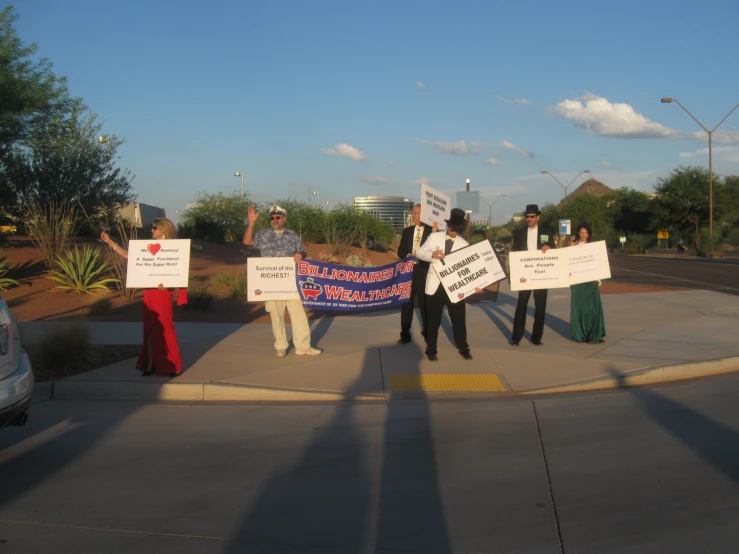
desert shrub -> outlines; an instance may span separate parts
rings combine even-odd
[[[0,292],[5,291],[14,286],[18,286],[21,284],[19,282],[6,276],[11,270],[11,262],[8,257],[8,254],[0,254]]]
[[[130,300],[134,300],[136,289],[126,288],[127,266],[127,259],[111,251],[108,255],[108,261],[112,270],[115,280],[116,289],[121,297]],[[118,239],[117,242],[124,250],[128,250],[129,240],[137,240],[137,228],[128,220],[124,219],[120,219],[116,222],[115,229],[115,233]]]
[[[400,234],[396,234],[392,239],[391,243],[390,244],[390,251],[393,252],[397,252],[400,245],[401,240],[401,236]]]
[[[385,253],[389,251],[390,251],[390,245],[385,242],[379,241],[374,243],[373,242],[372,248],[377,252]]]
[[[629,253],[634,254],[644,254],[649,243],[649,239],[644,235],[637,234],[633,234],[628,236],[629,244]]]
[[[222,269],[213,279],[216,285],[225,287],[229,287],[232,285],[235,275],[232,274]]]
[[[42,336],[40,340],[33,348],[35,361],[34,372],[38,380],[42,380],[51,373],[54,377],[62,378],[74,373],[76,368],[87,365],[91,355],[90,332],[86,325],[81,322],[75,322],[55,329]]]
[[[38,249],[42,260],[49,269],[53,268],[57,262],[70,248],[78,226],[78,218],[76,210],[72,204],[66,204],[52,200],[44,204],[40,204],[34,200],[27,200],[27,211],[25,225],[28,233],[33,243]]]
[[[739,228],[734,228],[736,229],[731,230],[728,235],[728,243],[733,246],[735,247],[739,247]]]
[[[318,255],[319,261],[326,263],[339,263],[339,261],[338,257],[332,254],[326,253],[328,252],[321,250]]]
[[[346,265],[357,267],[374,267],[374,264],[371,263],[367,257],[363,256],[355,255],[351,255],[346,258]]]
[[[210,305],[214,299],[214,295],[209,290],[209,285],[205,282],[199,279],[191,279],[187,290],[188,302],[186,305],[189,309],[202,310],[206,310]]]
[[[230,291],[230,297],[238,299],[246,299],[248,291],[247,275],[244,273],[238,273],[240,274],[233,275],[229,286],[231,290]]]
[[[100,255],[100,249],[86,245],[82,249],[76,248],[57,258],[56,263],[58,269],[48,272],[48,278],[59,283],[55,288],[66,292],[72,291],[82,294],[88,294],[95,291],[107,291],[109,283],[116,283],[118,279],[102,277],[112,269],[107,261]]]
[[[108,315],[112,310],[112,304],[109,298],[102,298],[91,303],[88,307],[88,311],[89,315],[93,316]]]

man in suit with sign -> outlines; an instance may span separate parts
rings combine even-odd
[[[541,212],[536,204],[531,204],[526,206],[525,214],[527,226],[514,233],[512,251],[516,252],[525,251],[540,251],[545,254],[549,249],[555,248],[553,232],[551,228],[539,225],[540,216]],[[521,290],[518,294],[518,300],[515,313],[511,341],[511,346],[518,346],[524,334],[526,319],[527,306],[531,296],[531,290]],[[543,333],[547,299],[547,289],[539,289],[533,291],[535,307],[535,319],[530,341],[535,345],[540,346]]]
[[[426,320],[427,304],[424,290],[429,269],[429,262],[416,258],[414,265],[410,298],[408,302],[401,305],[401,329],[400,338],[396,343],[403,344],[411,342],[410,329],[412,325],[415,299],[417,299],[420,313],[420,320],[422,331],[422,336],[426,337]],[[438,230],[436,223],[432,227],[421,222],[421,204],[416,204],[412,211],[412,218],[414,225],[406,228],[402,231],[401,239],[397,253],[398,257],[402,260],[408,256],[416,256],[417,252],[426,241],[430,234]]]
[[[434,270],[430,269],[427,275],[425,289],[427,304],[426,343],[426,356],[431,361],[437,361],[437,345],[438,333],[442,318],[443,309],[446,304],[452,327],[455,344],[461,356],[466,360],[472,360],[467,339],[465,301],[452,303]],[[447,254],[462,249],[470,244],[459,235],[466,229],[466,219],[464,210],[453,208],[450,213],[450,219],[445,220],[448,230],[432,233],[416,254],[419,259],[430,263],[434,260],[443,260]]]

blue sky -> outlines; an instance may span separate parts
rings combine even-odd
[[[630,186],[649,192],[657,178],[684,164],[708,165],[706,133],[676,104],[660,104],[661,96],[674,96],[710,129],[739,101],[739,74],[737,70],[739,4],[735,1],[510,2],[486,1],[213,1],[206,3],[183,0],[18,0],[18,32],[23,40],[39,44],[39,54],[52,60],[56,74],[68,77],[69,88],[105,121],[105,132],[126,138],[117,163],[136,174],[133,185],[140,201],[164,207],[171,218],[201,191],[231,193],[242,186],[233,171],[245,172],[245,188],[260,202],[288,196],[309,200],[308,189],[320,192],[320,202],[350,203],[353,196],[394,194],[419,199],[421,180],[453,196],[467,178],[488,202],[506,194],[494,207],[493,220],[498,224],[531,203],[559,202],[564,191],[544,170],[548,170],[566,185],[584,168],[610,187]],[[714,172],[739,175],[739,109],[714,133]]]

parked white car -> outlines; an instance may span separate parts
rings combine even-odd
[[[4,300],[0,297],[0,428],[10,425],[24,425],[27,419],[27,412],[30,406],[34,383],[34,378],[30,362],[26,353],[22,348],[18,328],[8,307]]]

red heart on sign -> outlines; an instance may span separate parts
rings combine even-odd
[[[147,249],[152,255],[156,255],[159,251],[161,249],[161,245],[159,244],[148,244]]]

